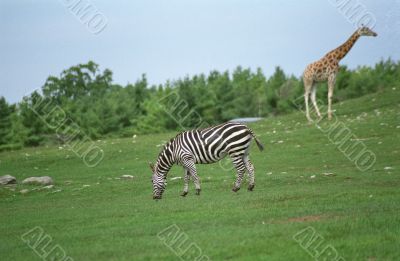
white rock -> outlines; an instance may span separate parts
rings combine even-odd
[[[48,186],[44,186],[43,189],[50,189],[54,187],[54,185],[46,185]]]
[[[0,176],[0,185],[15,184],[16,182],[16,178],[10,175],[3,175],[5,176]]]
[[[135,177],[131,175],[122,175],[121,178],[124,179],[132,179]]]
[[[394,168],[392,167],[384,167],[384,170],[392,170]]]
[[[54,183],[51,177],[47,176],[42,176],[44,177],[31,177],[27,178],[22,181],[22,184],[29,184],[46,185],[52,185]]]
[[[313,179],[317,176],[315,175],[310,176],[311,179]]]
[[[24,189],[20,191],[21,194],[25,194],[29,192],[29,190],[28,189]]]

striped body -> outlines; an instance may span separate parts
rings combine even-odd
[[[253,132],[245,125],[239,123],[229,122],[223,124],[207,128],[187,131],[180,133],[174,138],[169,141],[159,155],[155,167],[152,167],[153,173],[153,198],[160,198],[165,188],[165,181],[167,173],[174,164],[182,165],[185,171],[185,175],[184,179],[185,183],[183,197],[188,193],[188,183],[191,176],[193,178],[196,188],[197,194],[200,194],[200,181],[196,171],[195,164],[205,164],[214,163],[222,159],[229,154],[238,173],[238,179],[233,190],[238,191],[244,173],[247,169],[249,173],[250,183],[249,189],[252,190],[254,186],[254,169],[249,159],[248,154],[250,144],[253,137],[261,150],[262,146],[256,138]]]

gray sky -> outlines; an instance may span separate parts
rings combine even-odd
[[[105,29],[97,34],[92,34],[96,26],[89,26],[80,20],[67,5],[80,0],[0,0],[0,96],[5,96],[9,102],[17,102],[26,94],[42,86],[49,75],[59,76],[62,70],[74,65],[92,60],[99,64],[101,69],[110,68],[114,74],[114,82],[122,85],[135,82],[142,73],[146,74],[150,84],[157,84],[189,75],[209,72],[214,69],[222,71],[234,69],[238,65],[254,69],[260,67],[269,76],[277,65],[281,66],[286,73],[300,76],[307,64],[322,57],[325,53],[341,44],[354,32],[358,18],[350,18],[335,5],[346,0],[309,0],[305,1],[291,0],[280,1],[254,0],[147,0],[118,1],[82,0],[84,4],[89,3],[102,15],[97,16],[99,23],[107,20]],[[361,38],[341,63],[353,68],[359,65],[373,65],[381,59],[391,57],[398,61],[400,54],[400,1],[396,0],[351,0],[348,7],[352,8],[357,4],[361,4],[365,9],[358,17],[365,13],[377,20],[374,29],[378,34],[377,38]]]

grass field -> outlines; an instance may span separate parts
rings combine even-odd
[[[230,191],[236,175],[234,170],[225,170],[218,164],[197,166],[202,182],[202,195],[194,195],[194,184],[190,183],[189,194],[185,199],[179,196],[183,186],[183,180],[170,178],[183,176],[181,167],[174,167],[168,177],[168,185],[161,201],[153,200],[148,161],[154,161],[161,147],[156,146],[172,137],[175,133],[141,136],[134,139],[114,139],[95,141],[104,151],[104,159],[96,168],[89,168],[71,151],[54,147],[31,148],[0,154],[0,175],[11,174],[19,181],[30,176],[51,176],[56,181],[53,189],[31,190],[37,187],[18,184],[14,190],[0,186],[0,260],[40,260],[40,256],[21,239],[21,235],[37,226],[53,239],[43,252],[36,246],[39,255],[57,244],[74,260],[178,260],[177,256],[156,234],[172,225],[176,225],[188,238],[185,244],[194,243],[202,250],[202,254],[214,260],[314,260],[322,260],[328,253],[326,247],[345,260],[400,260],[400,254],[400,126],[400,90],[391,89],[334,105],[338,119],[376,156],[376,163],[366,171],[360,171],[353,160],[347,158],[330,139],[328,135],[312,124],[307,124],[305,116],[300,112],[259,122],[250,126],[267,148],[261,153],[252,145],[251,157],[256,169],[256,186],[254,192],[248,192],[246,181],[238,193]],[[314,231],[316,240],[306,250],[292,237],[301,231]],[[136,176],[130,180],[115,179],[125,174]],[[327,128],[330,123],[324,119],[321,128]],[[28,194],[20,194],[21,189],[30,189]],[[304,233],[294,237],[299,239]]]

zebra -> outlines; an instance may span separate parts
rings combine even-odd
[[[240,188],[245,171],[247,170],[249,179],[248,191],[253,191],[255,184],[254,171],[254,167],[249,158],[249,151],[251,140],[254,139],[260,151],[264,149],[262,144],[257,138],[252,130],[243,124],[235,122],[228,122],[219,125],[201,129],[196,129],[182,132],[178,134],[168,142],[160,153],[155,164],[149,163],[152,173],[153,195],[153,199],[161,199],[166,186],[166,178],[169,171],[174,164],[183,166],[184,170],[184,188],[181,196],[185,197],[188,193],[188,188],[190,177],[192,177],[195,185],[196,195],[200,195],[201,188],[200,183],[200,179],[197,174],[195,164],[205,164],[214,163],[222,159],[228,154],[232,160],[233,164],[237,171],[237,178],[231,191],[237,192]]]

